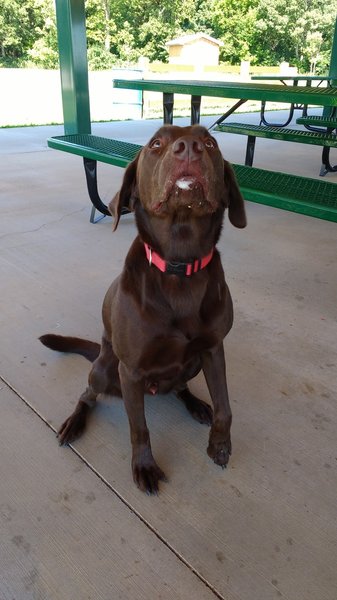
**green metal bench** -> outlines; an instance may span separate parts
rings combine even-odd
[[[140,150],[142,146],[135,144],[122,141],[89,134],[71,134],[73,135],[58,136],[47,139],[48,147],[55,149],[60,150],[83,157],[84,166],[89,196],[93,205],[90,218],[90,222],[95,223],[95,213],[96,209],[103,215],[110,215],[108,208],[102,201],[99,195],[97,181],[97,161],[124,168],[130,163]]]
[[[307,116],[307,115],[297,119],[296,123],[303,125],[310,131],[314,131],[320,133],[331,134],[337,130],[336,112],[333,108],[330,114],[331,115],[325,114],[326,110],[321,116]],[[321,175],[324,175],[328,172],[332,172],[337,170],[337,166],[331,166],[329,156],[330,152],[330,148],[327,146],[323,148],[322,156],[322,160]]]
[[[246,150],[245,165],[252,166],[254,157],[256,137],[266,138],[314,145],[323,146],[322,161],[322,165],[320,175],[324,175],[329,171],[337,170],[330,165],[329,156],[329,149],[332,147],[337,147],[337,136],[331,132],[319,131],[306,131],[287,128],[276,126],[252,125],[239,123],[222,123],[214,128],[215,131],[245,135],[248,137]]]
[[[296,121],[297,125],[298,124],[321,127],[328,128],[332,130],[337,129],[337,121],[336,117],[314,116],[306,116],[304,117],[299,117]]]
[[[279,208],[331,221],[337,222],[337,184],[320,180],[271,171],[265,170],[243,165],[233,165],[241,192],[246,200]]]
[[[251,201],[332,221],[337,222],[337,185],[333,183],[265,170],[243,165],[233,165],[241,191],[245,199]],[[104,215],[110,214],[108,208],[100,199],[97,188],[97,161],[121,167],[125,167],[130,163],[142,147],[135,144],[88,134],[75,134],[48,138],[48,147],[83,157],[89,192],[93,207],[91,222],[95,222],[93,218],[96,209]]]

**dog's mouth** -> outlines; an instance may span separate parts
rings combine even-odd
[[[168,180],[162,197],[155,207],[155,212],[159,212],[166,211],[170,207],[176,210],[190,210],[197,213],[205,213],[214,212],[215,208],[209,198],[207,182],[204,177],[193,174],[184,173]]]
[[[202,187],[201,182],[198,181],[197,178],[192,176],[187,175],[181,177],[175,181],[175,187],[181,190],[188,191],[192,191],[198,188]]]

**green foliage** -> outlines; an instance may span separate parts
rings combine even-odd
[[[239,64],[241,60],[250,60],[253,65],[264,65],[277,64],[284,60],[299,67],[302,72],[314,71],[325,74],[329,64],[334,24],[337,12],[337,0],[131,0],[86,0],[85,4],[87,24],[88,57],[90,69],[106,69],[118,64],[136,62],[140,56],[145,56],[152,61],[168,62],[166,42],[180,35],[202,31],[222,41],[221,60],[233,65]],[[57,69],[58,61],[54,0],[0,0],[0,66],[34,66]]]
[[[221,51],[221,59],[232,64],[238,64],[242,60],[250,60],[254,57],[252,40],[254,35],[257,10],[258,0],[218,0],[214,1],[213,28],[216,36],[225,43]]]
[[[25,56],[34,43],[35,39],[35,27],[42,26],[42,17],[40,8],[35,0],[0,0],[0,54],[3,59],[12,59],[15,64]]]
[[[57,68],[58,63],[57,40],[53,0],[0,0],[0,65],[9,66],[38,66],[46,68]]]
[[[318,64],[331,50],[333,31],[337,10],[337,0],[259,0],[253,43],[255,49],[257,62],[261,64],[271,64],[284,60],[299,67],[304,72],[308,71],[313,60],[317,59]]]
[[[27,52],[28,58],[24,63],[24,66],[33,66],[43,68],[54,69],[59,67],[58,58],[57,35],[56,22],[56,18],[54,8],[53,0],[39,0],[40,12],[41,18],[39,25],[35,27],[36,38],[33,45]]]

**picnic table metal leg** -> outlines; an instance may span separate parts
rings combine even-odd
[[[90,159],[83,157],[84,168],[86,177],[88,191],[90,199],[93,205],[93,208],[91,213],[90,222],[95,223],[106,215],[110,215],[108,208],[102,201],[99,195],[97,184],[97,160]],[[103,216],[95,220],[95,212],[96,208]]]
[[[83,159],[88,191],[90,199],[93,205],[90,218],[90,223],[96,223],[106,216],[112,216],[107,206],[104,204],[99,195],[97,183],[97,161],[95,160],[84,157]],[[95,213],[97,209],[102,214],[99,218],[95,219]],[[131,212],[127,209],[123,208],[121,212],[122,215]]]
[[[215,126],[220,124],[238,108],[248,100],[246,99],[241,99],[234,105],[225,113],[214,122],[208,129],[210,130],[214,128]]]
[[[295,108],[299,108],[300,107],[292,103],[290,106],[288,119],[283,123],[269,123],[265,118],[265,113],[266,101],[262,101],[261,104],[260,116],[261,120],[260,121],[260,126],[262,123],[266,126],[285,127],[291,122],[291,121],[293,117]],[[294,87],[298,87],[298,80],[295,79],[293,82]],[[287,84],[284,80],[280,79],[283,84],[283,85],[287,86]],[[303,110],[305,110],[305,107],[303,107]]]
[[[200,112],[201,100],[201,96],[196,96],[192,95],[191,98],[191,125],[200,123]]]
[[[250,166],[254,165],[253,164],[256,137],[254,136],[248,135],[247,144],[246,150],[245,165]]]
[[[262,101],[261,103],[260,118],[260,124],[262,123],[266,126],[285,127],[290,123],[293,118],[295,106],[294,104],[291,104],[289,111],[289,115],[287,120],[283,123],[271,123],[267,121],[265,117],[265,113],[266,101]]]
[[[320,172],[320,176],[324,176],[329,172],[336,172],[337,170],[337,165],[333,166],[331,165],[330,160],[330,147],[326,146],[324,146],[322,152],[322,164]],[[334,128],[327,128],[326,131],[327,134],[331,134],[334,130]]]
[[[163,93],[163,103],[164,123],[167,124],[172,124],[173,122],[173,114],[174,98],[174,94],[172,93]]]

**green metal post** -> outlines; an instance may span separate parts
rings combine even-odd
[[[63,108],[65,134],[91,133],[87,54],[84,0],[56,0],[56,10],[60,66]]]

